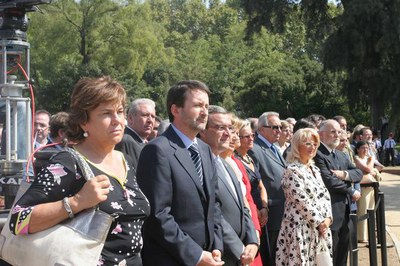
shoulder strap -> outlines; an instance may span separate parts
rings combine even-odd
[[[88,180],[92,179],[94,176],[94,175],[91,169],[86,161],[82,156],[82,155],[75,150],[76,149],[70,148],[68,146],[67,150],[74,158],[76,161],[80,169],[81,169],[85,179]]]

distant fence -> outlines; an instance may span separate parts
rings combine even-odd
[[[370,266],[378,266],[378,258],[377,249],[380,245],[381,253],[381,266],[387,266],[387,248],[385,223],[385,208],[384,193],[379,190],[379,183],[373,183],[371,184],[361,184],[362,187],[374,187],[375,203],[375,209],[368,209],[366,214],[359,217],[355,214],[350,214],[350,266],[358,266],[358,254],[357,227],[357,223],[361,221],[367,220],[368,228],[368,242]]]

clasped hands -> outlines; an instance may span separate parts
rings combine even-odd
[[[225,262],[221,260],[221,252],[218,250],[213,250],[212,252],[204,251],[203,251],[201,259],[197,266],[217,266],[224,265]],[[256,255],[257,255],[258,249],[258,245],[254,244],[250,244],[246,246],[245,246],[240,258],[242,265],[249,265],[253,262]]]

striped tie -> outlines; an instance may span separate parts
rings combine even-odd
[[[192,145],[187,149],[190,151],[192,160],[198,174],[201,185],[203,186],[203,178],[202,165],[200,156],[198,148],[196,143],[192,143]]]

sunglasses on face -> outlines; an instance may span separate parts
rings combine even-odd
[[[273,130],[282,130],[282,126],[272,125],[274,126],[262,126],[266,128],[271,128]]]

